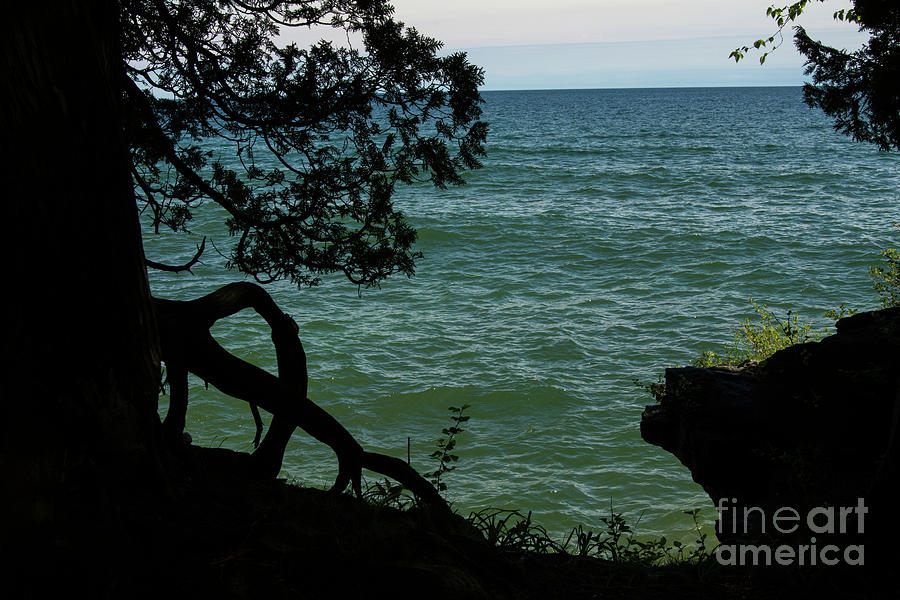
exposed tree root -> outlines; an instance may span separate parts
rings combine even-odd
[[[308,378],[305,352],[298,336],[299,328],[292,318],[280,310],[268,293],[258,285],[250,283],[231,283],[208,295],[192,301],[154,300],[158,318],[163,360],[166,364],[170,386],[170,409],[164,421],[164,432],[173,439],[182,439],[188,400],[187,373],[193,373],[226,394],[245,401],[251,405],[258,428],[254,445],[258,443],[261,424],[256,406],[274,415],[269,429],[250,457],[251,468],[256,477],[274,478],[280,470],[286,446],[295,428],[299,427],[334,450],[339,461],[339,472],[331,491],[341,492],[350,484],[357,495],[361,495],[361,469],[365,468],[394,479],[429,504],[446,508],[446,503],[431,484],[402,460],[377,453],[365,452],[351,434],[336,420],[307,397]],[[271,329],[278,367],[277,377],[229,353],[211,336],[210,329],[217,320],[234,314],[245,308],[252,308],[263,317]]]

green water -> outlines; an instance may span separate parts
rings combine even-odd
[[[281,306],[297,320],[310,363],[310,397],[338,418],[366,448],[405,457],[409,437],[413,465],[424,471],[436,468],[428,456],[449,420],[448,406],[469,403],[471,419],[458,442],[459,468],[446,476],[448,494],[462,512],[490,506],[532,510],[537,521],[559,536],[578,523],[597,529],[610,504],[632,518],[644,511],[638,532],[693,539],[684,509],[704,507],[708,522],[715,514],[706,495],[674,457],[640,440],[639,425],[642,407],[653,400],[632,381],[654,382],[665,367],[682,365],[731,339],[731,328],[751,313],[750,296],[781,312],[791,308],[825,326],[824,310],[842,303],[872,309],[877,302],[866,272],[882,248],[895,244],[900,160],[833,133],[828,119],[802,105],[800,88],[742,89],[623,90],[485,93],[486,116],[491,125],[488,160],[465,187],[444,191],[423,187],[402,189],[398,202],[418,229],[423,259],[414,278],[388,280],[381,289],[362,292],[338,277],[327,278],[320,288],[298,290],[284,283],[268,287]],[[248,407],[192,380],[188,429],[197,443],[249,451],[254,429]],[[268,329],[257,315],[242,313],[216,325],[214,333],[232,352],[274,372],[275,364]],[[210,250],[193,274],[150,273],[155,296],[194,299],[242,276],[222,270],[223,259]],[[200,207],[193,236],[145,235],[145,252],[156,261],[183,262],[203,234],[224,250],[230,242],[214,207]],[[298,432],[289,446],[282,475],[310,486],[329,487],[337,470],[331,450]]]

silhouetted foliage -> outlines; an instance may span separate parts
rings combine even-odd
[[[413,274],[415,232],[392,202],[396,184],[428,181],[441,188],[462,183],[462,171],[478,167],[488,126],[482,122],[478,87],[484,75],[460,53],[438,56],[441,44],[392,19],[393,10],[386,0],[179,0],[122,1],[122,38],[127,77],[123,85],[134,178],[141,200],[148,205],[155,229],[188,230],[194,207],[211,200],[226,210],[230,233],[237,238],[227,263],[263,283],[288,277],[299,285],[319,283],[317,275],[342,271],[353,284],[370,287],[393,273]],[[308,48],[276,43],[280,30],[331,27],[347,33],[346,47],[322,41]],[[231,162],[210,152],[208,142],[232,144]]]
[[[834,20],[855,24],[870,37],[863,47],[853,52],[831,47],[813,39],[802,26],[794,26],[794,41],[798,50],[806,59],[805,74],[812,77],[812,83],[804,84],[804,99],[812,107],[819,108],[834,120],[834,128],[858,141],[871,142],[884,151],[900,149],[900,45],[900,4],[895,0],[853,0],[853,8],[834,11]],[[760,56],[760,64],[783,40],[783,28],[800,17],[811,0],[800,0],[788,6],[768,8],[766,14],[776,22],[778,29],[773,35],[755,41],[751,46],[758,50],[767,49]],[[739,62],[750,50],[750,45],[733,50],[730,56]]]
[[[900,4],[894,0],[854,0],[853,16],[861,29],[870,35],[868,42],[859,50],[852,52],[832,48],[812,39],[803,27],[795,27],[795,46],[806,59],[806,74],[812,76],[812,83],[804,86],[805,101],[811,106],[819,108],[834,119],[835,129],[850,136],[855,140],[873,143],[883,150],[900,150]]]

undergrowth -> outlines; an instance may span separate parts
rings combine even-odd
[[[698,516],[699,508],[683,512],[692,518],[697,536],[693,545],[676,540],[669,542],[665,536],[653,538],[640,538],[635,535],[638,522],[631,526],[623,515],[615,512],[611,501],[609,515],[600,519],[604,526],[596,532],[579,525],[571,530],[563,542],[554,541],[543,527],[532,521],[532,513],[523,514],[516,510],[490,508],[470,513],[468,520],[485,538],[490,544],[502,550],[516,552],[526,551],[542,553],[559,553],[581,558],[592,557],[615,563],[624,563],[643,566],[659,566],[675,564],[698,564],[709,558],[712,552],[707,545],[707,534],[702,531]]]
[[[609,516],[601,518],[602,526],[596,532],[581,525],[572,529],[564,540],[555,540],[544,528],[533,520],[531,511],[524,513],[518,510],[491,507],[471,512],[465,520],[482,535],[488,544],[504,552],[526,552],[563,554],[579,558],[593,557],[616,563],[625,563],[637,566],[658,566],[676,564],[698,564],[710,557],[712,550],[707,547],[707,534],[702,531],[698,516],[699,508],[683,512],[692,518],[697,537],[694,544],[685,544],[677,540],[669,541],[663,536],[646,539],[635,536],[640,516],[632,526],[623,515],[615,511],[610,500]],[[445,435],[437,440],[437,449],[428,456],[438,461],[437,468],[425,474],[440,492],[448,489],[443,476],[456,468],[459,457],[453,453],[458,435],[465,432],[461,425],[469,420],[469,416],[462,413],[470,406],[465,404],[460,407],[449,407],[452,424],[441,432]],[[386,479],[366,483],[362,499],[375,506],[406,510],[417,506],[417,499],[402,486]]]

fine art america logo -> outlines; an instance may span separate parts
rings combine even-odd
[[[838,541],[836,534],[860,535],[864,533],[864,518],[868,511],[863,498],[859,498],[856,506],[826,507],[814,507],[804,515],[792,507],[780,507],[768,517],[761,507],[735,507],[736,499],[720,499],[717,508],[719,514],[718,533],[722,533],[724,524],[730,524],[732,533],[739,534],[739,521],[743,526],[743,534],[747,534],[749,530],[766,535],[766,523],[771,524],[770,534],[793,535],[804,525],[810,533],[809,543],[795,545],[783,544],[779,545],[735,543],[719,545],[715,552],[717,561],[723,565],[836,565],[841,563],[849,565],[864,565],[864,544],[838,545],[832,542]],[[828,544],[817,543],[816,535],[827,536]],[[752,522],[756,527],[747,527]]]

